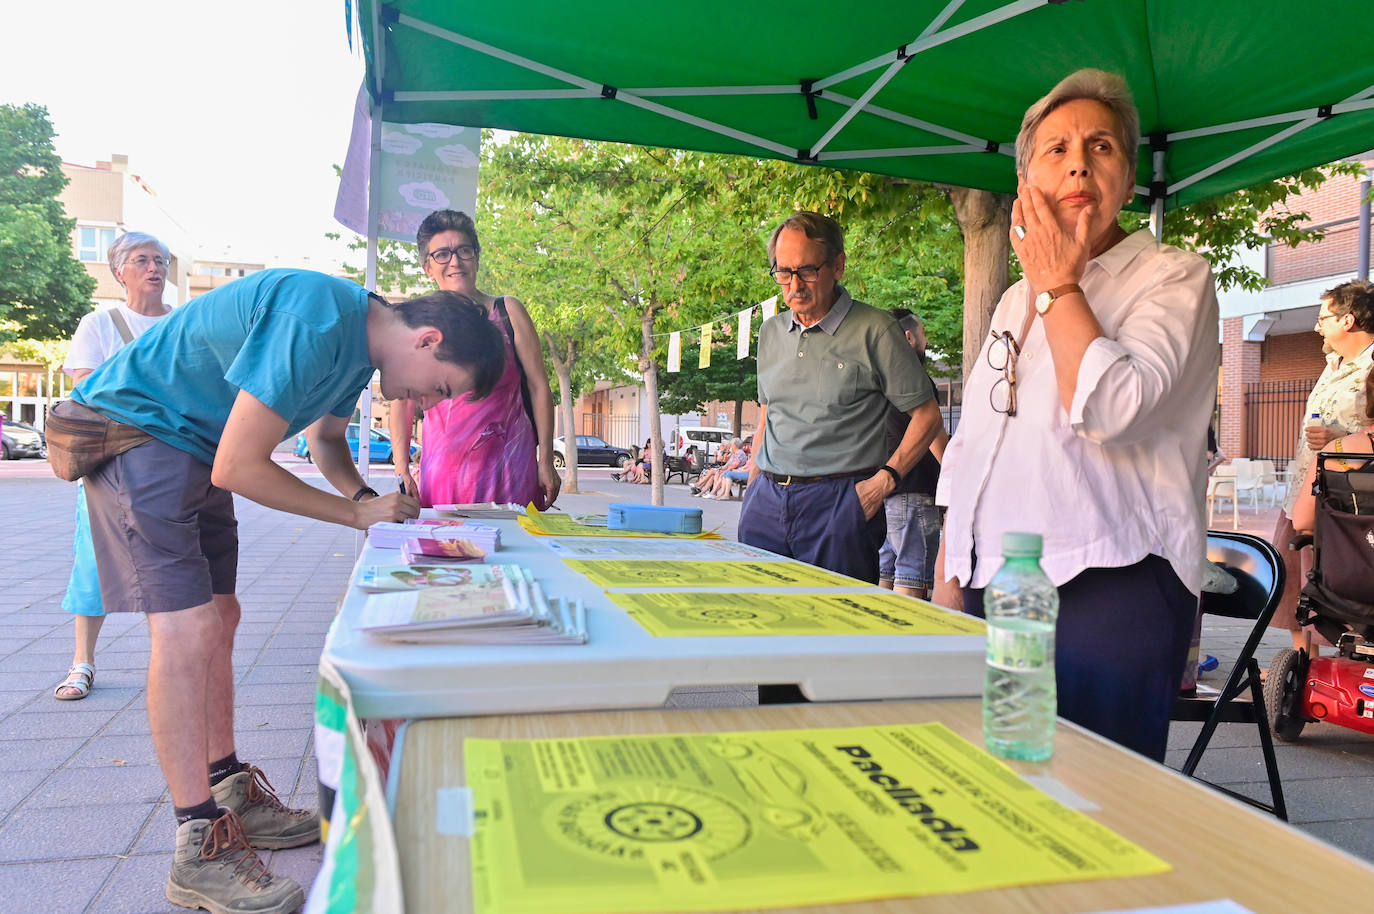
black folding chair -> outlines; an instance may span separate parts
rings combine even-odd
[[[1253,655],[1265,633],[1284,588],[1285,574],[1281,556],[1268,541],[1253,535],[1220,531],[1208,531],[1207,552],[1209,560],[1223,568],[1238,583],[1235,592],[1228,594],[1203,592],[1201,600],[1202,614],[1254,620],[1254,625],[1221,691],[1204,693],[1201,686],[1197,696],[1180,696],[1175,703],[1171,719],[1204,723],[1181,770],[1183,774],[1193,777],[1219,723],[1249,723],[1257,726],[1271,795],[1270,805],[1200,778],[1214,788],[1286,820],[1287,813],[1261,686],[1260,668]]]

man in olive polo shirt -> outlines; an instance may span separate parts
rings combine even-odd
[[[738,540],[872,583],[878,582],[878,553],[887,532],[882,503],[923,454],[942,425],[933,385],[897,321],[887,312],[854,300],[840,284],[846,266],[842,231],[835,221],[816,212],[794,213],[775,230],[769,244],[770,272],[780,285],[788,308],[762,324],[758,346],[758,389],[762,412],[753,465],[738,524]],[[896,450],[889,454],[885,439],[885,418],[889,403],[912,418]]]

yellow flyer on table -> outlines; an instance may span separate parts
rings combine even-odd
[[[602,587],[706,587],[721,586],[752,587],[761,586],[784,587],[867,586],[864,582],[797,561],[677,561],[565,559],[564,563]]]
[[[632,537],[674,538],[679,539],[720,539],[720,534],[706,531],[694,534],[684,533],[664,533],[607,528],[604,524],[598,525],[579,523],[572,515],[540,512],[531,505],[525,515],[517,517],[517,522],[528,532],[534,535],[567,536]]]
[[[466,740],[464,752],[475,817],[471,849],[474,907],[480,914],[612,914],[616,912],[721,910],[846,902],[878,898],[974,891],[1009,886],[1165,873],[1171,866],[1082,814],[1064,807],[940,723],[899,726],[544,740]]]
[[[738,594],[690,592],[666,593],[616,592],[607,595],[653,636],[700,636],[874,634],[949,635],[986,633],[984,621],[909,597],[868,592],[844,594],[794,593],[760,593]]]

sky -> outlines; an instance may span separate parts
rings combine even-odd
[[[356,47],[350,52],[342,0],[237,0],[229,4],[196,0],[131,0],[112,2],[42,0],[36,3],[6,3],[0,22],[0,103],[45,105],[57,134],[55,145],[64,161],[90,166],[119,152],[129,155],[131,170],[151,185],[164,209],[188,230],[202,258],[310,265],[323,270],[344,257],[359,266],[361,257],[324,238],[326,232],[350,233],[332,219],[337,182],[332,165],[343,163],[364,62]]]

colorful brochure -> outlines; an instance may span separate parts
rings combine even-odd
[[[464,742],[466,781],[472,792],[471,868],[474,908],[482,914],[605,914],[770,908],[976,891],[1002,887],[1159,874],[1170,865],[1028,784],[1007,766],[937,722],[900,726],[505,741],[470,739]]]
[[[363,566],[359,571],[357,586],[363,591],[369,593],[401,592],[417,590],[433,587],[464,586],[472,584],[473,571],[470,565],[415,564],[411,565]]]
[[[612,592],[607,595],[653,636],[840,635],[900,634],[915,635],[935,635],[986,634],[985,623],[976,617],[953,612],[915,598],[892,594],[862,593],[714,593],[697,591],[670,593]]]
[[[428,562],[442,564],[481,562],[487,553],[472,541],[464,538],[442,539],[426,537],[412,537],[403,543],[401,549],[401,557],[404,562],[411,564]]]
[[[605,587],[739,587],[870,587],[867,583],[794,560],[783,560],[759,562],[739,561],[634,561],[565,559],[564,563],[596,584]]]

